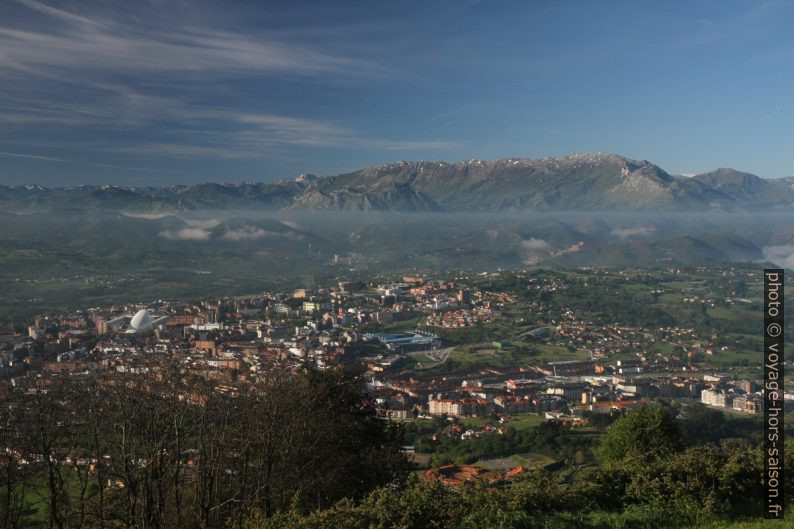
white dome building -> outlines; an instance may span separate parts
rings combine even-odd
[[[136,332],[143,332],[149,330],[152,326],[153,320],[147,309],[141,309],[133,316],[129,324],[129,331]]]
[[[142,309],[131,316],[128,314],[109,320],[105,322],[110,330],[117,331],[122,331],[128,334],[146,333],[152,331],[155,326],[163,324],[168,320],[170,316],[152,316],[146,309]]]

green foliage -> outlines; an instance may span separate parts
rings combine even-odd
[[[518,429],[509,426],[504,434],[492,434],[470,439],[463,440],[456,436],[443,436],[437,441],[430,441],[427,437],[427,433],[438,431],[439,426],[427,424],[417,427],[409,427],[406,431],[406,440],[414,445],[419,453],[432,453],[443,455],[443,460],[458,463],[473,463],[477,460],[528,452],[540,452],[558,455],[560,459],[572,458],[577,451],[589,449],[589,441],[584,438],[569,435],[565,426],[555,421],[545,421],[534,428]],[[441,427],[445,426],[442,422]]]
[[[595,428],[605,428],[609,426],[619,418],[619,413],[608,413],[610,414],[586,411],[582,415],[586,420],[588,425]]]
[[[303,512],[328,507],[345,498],[358,499],[380,486],[398,486],[407,476],[410,467],[401,450],[401,435],[396,426],[378,417],[353,377],[339,370],[268,373],[267,378],[241,387],[232,396],[216,390],[207,381],[183,378],[179,371],[162,370],[162,379],[123,375],[99,382],[72,379],[18,393],[0,406],[0,441],[5,449],[0,464],[0,527],[61,528],[93,527],[88,521],[96,521],[97,527],[180,528],[218,528],[258,512],[268,516],[291,509]],[[12,522],[21,520],[23,524],[4,523],[6,511]],[[32,463],[19,467],[22,459]]]
[[[490,489],[482,485],[465,486],[460,488],[445,487],[436,482],[414,482],[399,490],[380,489],[358,502],[343,500],[331,508],[302,515],[295,510],[278,514],[270,518],[259,516],[249,519],[243,529],[386,529],[390,528],[409,529],[429,528],[444,529],[472,528],[559,529],[633,529],[684,528],[702,524],[718,529],[727,519],[714,508],[714,500],[733,507],[748,503],[719,484],[714,495],[693,493],[688,496],[676,496],[659,499],[653,493],[636,498],[617,496],[613,506],[605,506],[599,502],[606,495],[599,480],[622,478],[612,470],[605,473],[593,473],[583,480],[568,484],[542,472],[533,473],[503,489]],[[673,487],[694,488],[698,485],[688,484],[692,473],[675,478],[675,469],[686,461],[671,461],[668,476]],[[741,457],[742,449],[725,447],[716,449],[726,458],[722,471],[731,467],[730,459]],[[630,481],[638,480],[644,470],[636,468],[621,475]]]
[[[685,441],[689,445],[709,442],[718,443],[724,439],[733,438],[741,438],[759,441],[762,434],[762,429],[759,423],[761,417],[752,417],[732,415],[728,417],[723,411],[712,409],[700,403],[696,403],[681,408],[684,418],[679,421]]]
[[[648,462],[608,466],[588,472],[572,483],[544,472],[534,472],[504,488],[489,488],[479,485],[450,488],[435,482],[414,482],[402,489],[380,489],[358,502],[343,500],[331,508],[302,515],[296,509],[267,519],[260,516],[250,519],[245,529],[319,529],[334,528],[367,529],[460,528],[649,529],[702,527],[710,529],[731,528],[740,529],[762,527],[751,520],[760,515],[761,451],[746,443],[733,441],[717,445],[702,445],[671,453]],[[752,521],[748,524],[732,525],[729,521],[744,518]]]
[[[644,406],[626,414],[612,424],[602,439],[597,451],[599,458],[606,463],[629,462],[633,464],[639,464],[664,457],[682,448],[683,444],[680,428],[668,411],[660,406]]]
[[[626,492],[626,498],[628,502],[657,504],[670,508],[675,505],[684,506],[693,512],[712,514],[730,514],[756,508],[762,504],[761,492],[762,486],[761,480],[762,464],[758,452],[745,443],[724,443],[719,446],[711,444],[693,447],[674,455],[668,459],[655,461],[644,466],[643,470],[634,473]]]

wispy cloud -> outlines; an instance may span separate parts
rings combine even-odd
[[[636,236],[646,236],[650,235],[654,233],[656,229],[654,226],[635,226],[637,227],[625,228],[615,228],[611,231],[611,235],[624,239]]]
[[[56,162],[69,163],[73,162],[70,160],[47,156],[42,156],[34,155],[19,153],[13,153],[0,151],[0,156],[18,158],[40,160]]]
[[[61,9],[37,0],[13,0],[18,9],[29,14],[16,21],[0,16],[0,82],[5,87],[0,94],[0,139],[40,151],[47,148],[72,149],[85,153],[182,159],[242,159],[275,156],[283,147],[400,150],[441,150],[455,145],[442,139],[380,138],[361,133],[333,119],[291,115],[283,112],[267,112],[268,100],[240,94],[242,82],[310,78],[317,84],[333,79],[371,82],[393,74],[377,62],[355,54],[352,46],[333,46],[341,39],[338,33],[323,31],[318,39],[294,38],[284,31],[229,31],[228,24],[218,23],[211,18],[182,20],[163,17],[150,21],[144,13],[131,13],[127,3],[122,14],[105,11],[72,11],[76,5]],[[147,170],[139,167],[84,162],[52,156],[12,153],[5,156],[63,163],[77,163],[99,167]]]
[[[790,269],[794,269],[794,244],[789,244],[785,245],[781,245],[767,246],[763,248],[764,258],[769,261],[777,265]]]
[[[404,150],[441,150],[452,149],[460,145],[456,142],[441,140],[429,140],[425,141],[419,140],[403,140],[373,139],[359,138],[356,143],[372,147],[395,151]]]
[[[378,64],[362,59],[260,35],[233,33],[210,26],[182,27],[173,23],[166,28],[96,17],[90,18],[52,7],[36,0],[15,0],[22,5],[58,23],[46,29],[22,29],[4,24],[0,26],[0,68],[33,72],[38,68],[90,70],[94,75],[98,72],[172,73],[203,72],[234,74],[271,71],[313,75],[337,72],[360,75],[373,75],[383,70]]]
[[[190,227],[173,230],[164,230],[159,233],[160,237],[170,240],[197,241],[206,241],[213,238],[233,242],[247,242],[260,240],[275,239],[287,239],[296,241],[303,240],[303,235],[290,232],[281,233],[267,230],[254,226],[247,225],[234,229],[226,229],[222,234],[213,236],[213,233],[209,229],[217,225],[218,221],[214,220],[205,223],[195,222],[190,222]]]
[[[542,239],[534,238],[530,238],[519,242],[519,254],[521,257],[524,264],[534,265],[541,261],[551,253],[551,247],[549,243]]]
[[[68,22],[91,26],[101,25],[99,22],[61,9],[56,8],[35,0],[12,0],[17,3],[38,12],[53,18],[59,19]]]
[[[140,172],[165,173],[183,173],[183,171],[141,167],[130,166],[92,162],[81,161],[55,157],[49,156],[34,155],[21,153],[15,153],[0,151],[0,156],[14,158],[18,158],[52,162],[74,164],[111,169],[115,169]]]
[[[744,4],[744,8],[737,13],[727,17],[711,19],[697,19],[693,20],[692,34],[672,44],[674,48],[685,49],[707,46],[737,38],[738,35],[744,40],[752,40],[766,37],[768,30],[768,17],[783,9],[790,9],[790,2],[786,0],[767,0],[763,1]]]
[[[237,242],[243,242],[264,239],[284,238],[294,240],[303,240],[303,235],[288,232],[282,233],[266,230],[253,226],[245,226],[241,228],[228,230],[224,232],[221,238],[225,240]]]
[[[138,95],[127,90],[123,95],[117,94],[98,104],[67,103],[61,108],[48,108],[28,113],[0,108],[0,120],[7,126],[35,126],[53,129],[67,129],[100,127],[106,130],[128,130],[132,128],[154,131],[144,140],[117,142],[81,139],[78,145],[71,145],[63,139],[58,139],[57,146],[61,148],[79,147],[97,152],[175,158],[204,158],[239,159],[271,156],[280,146],[325,147],[348,149],[370,148],[390,151],[413,150],[442,150],[456,147],[455,143],[443,140],[411,140],[371,137],[365,136],[348,127],[330,121],[272,114],[246,113],[231,109],[191,107],[189,103],[176,99]]]
[[[189,240],[200,241],[209,240],[211,233],[203,229],[195,228],[184,228],[177,230],[165,230],[159,233],[160,237],[170,240]]]

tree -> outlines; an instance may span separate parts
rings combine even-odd
[[[630,503],[652,504],[668,510],[683,509],[698,515],[711,516],[715,514],[759,514],[758,509],[763,503],[761,499],[763,466],[761,451],[742,439],[727,440],[719,445],[709,443],[692,447],[663,459],[652,462],[633,472],[631,483],[627,488],[625,500]]]
[[[606,463],[629,462],[645,462],[659,459],[679,450],[683,447],[682,434],[678,425],[668,411],[660,406],[644,406],[636,410],[631,411],[611,425],[602,439],[597,451],[599,459]]]
[[[5,448],[0,450],[0,529],[10,529],[20,527],[20,520],[24,509],[29,477],[25,471],[21,461],[20,439],[18,402],[9,398],[0,404],[0,447]]]
[[[0,403],[0,529],[18,527],[32,507],[32,497],[38,497],[42,519],[50,529],[78,529],[88,527],[136,527],[140,529],[241,527],[246,516],[257,511],[268,517],[291,508],[303,511],[327,507],[344,498],[360,499],[376,487],[400,484],[411,467],[402,452],[402,434],[396,425],[378,417],[373,404],[353,377],[339,370],[294,372],[275,369],[256,380],[243,383],[232,392],[211,381],[188,373],[178,365],[162,365],[153,376],[129,373],[112,374],[92,380],[64,377],[47,384],[34,383]]]

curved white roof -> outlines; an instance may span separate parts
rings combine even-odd
[[[152,319],[150,313],[145,309],[141,309],[133,316],[130,322],[129,326],[131,330],[137,331],[141,331],[146,330],[152,326]]]

